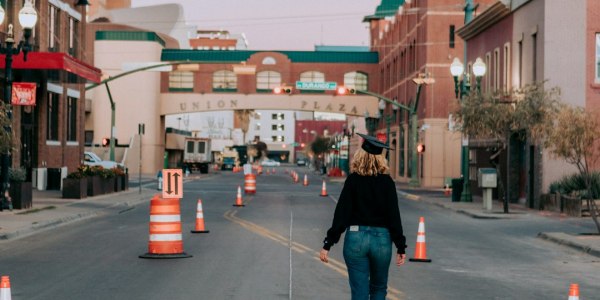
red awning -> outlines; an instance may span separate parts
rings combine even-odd
[[[29,52],[27,56],[27,61],[23,61],[23,53],[13,56],[13,61],[12,65],[13,69],[25,69],[48,70],[63,70],[95,83],[99,83],[101,80],[101,70],[85,63],[70,56],[65,53],[55,52]],[[0,69],[5,69],[5,55],[0,55]]]

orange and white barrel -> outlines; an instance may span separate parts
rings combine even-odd
[[[11,296],[10,281],[9,276],[1,276],[0,283],[0,299],[3,300],[11,300]]]
[[[256,175],[252,174],[246,174],[245,177],[244,192],[247,194],[255,194],[256,192]]]
[[[192,257],[188,255],[183,251],[182,230],[180,212],[180,203],[179,199],[168,199],[162,198],[157,194],[151,199],[150,208],[149,239],[148,248],[148,253],[139,256],[142,258],[179,258]]]

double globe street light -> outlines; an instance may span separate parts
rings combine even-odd
[[[0,53],[5,55],[4,103],[7,120],[7,125],[4,126],[5,136],[9,138],[12,134],[12,110],[11,105],[12,83],[12,68],[13,56],[23,52],[23,60],[27,61],[27,53],[32,49],[28,39],[32,36],[32,30],[36,23],[38,18],[37,13],[33,5],[31,0],[26,0],[22,8],[19,12],[18,18],[20,25],[24,28],[23,39],[15,45],[13,29],[13,25],[9,23],[7,35],[3,46],[0,42]],[[0,175],[1,180],[0,193],[0,197],[3,201],[7,201],[11,198],[8,191],[9,185],[9,177],[8,170],[11,163],[11,151],[12,145],[8,145],[2,152]],[[6,14],[2,6],[0,4],[0,25],[4,21]],[[0,202],[0,207],[3,205]]]
[[[450,67],[450,71],[454,79],[455,87],[455,94],[458,99],[461,100],[471,91],[470,78],[468,72],[465,72],[464,65],[458,58],[455,57]],[[461,152],[461,168],[463,183],[463,187],[460,202],[472,202],[472,196],[470,188],[469,151],[468,140],[468,136],[463,136]],[[476,88],[479,93],[481,92],[481,78],[486,74],[486,66],[482,59],[478,57],[473,65],[473,74],[476,80]]]

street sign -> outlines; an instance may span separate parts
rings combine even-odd
[[[296,81],[296,86],[295,88],[299,90],[336,90],[337,88],[337,82],[312,82]]]
[[[163,169],[163,179],[162,177],[163,183],[163,190],[162,197],[166,199],[167,198],[183,198],[183,184],[182,169]]]

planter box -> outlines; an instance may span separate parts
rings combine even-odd
[[[114,179],[114,191],[117,192],[122,191],[123,189],[122,187],[123,183],[122,176],[116,176]]]
[[[115,178],[113,177],[111,178],[102,178],[101,180],[103,188],[104,193],[111,193],[115,192]]]
[[[122,179],[122,190],[128,190],[129,188],[129,175],[127,173],[120,177],[121,181]]]
[[[87,196],[95,196],[103,194],[103,187],[100,176],[92,176],[87,178]]]
[[[88,194],[87,195],[88,182],[87,178],[64,178],[63,181],[62,197],[72,199],[81,199],[86,198]]]
[[[10,195],[12,200],[13,208],[16,209],[24,209],[32,207],[32,182],[10,182]]]

